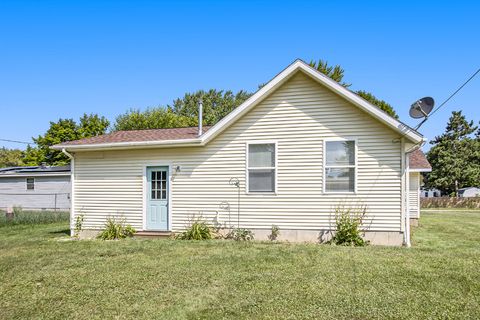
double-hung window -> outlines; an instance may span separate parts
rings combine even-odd
[[[248,186],[247,192],[252,193],[272,193],[276,191],[276,143],[249,143],[247,146],[247,188]]]
[[[35,181],[34,178],[26,178],[26,189],[29,190],[34,190]]]
[[[328,193],[344,193],[355,192],[356,176],[356,150],[355,141],[351,140],[343,140],[339,141],[325,141],[325,150],[324,187],[324,191]]]

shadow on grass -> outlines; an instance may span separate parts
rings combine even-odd
[[[49,234],[60,235],[65,235],[69,236],[70,234],[70,229],[61,229],[63,230],[58,230],[49,232]]]

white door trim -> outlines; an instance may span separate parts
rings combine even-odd
[[[147,203],[147,190],[148,186],[146,172],[147,174],[147,167],[162,167],[160,166],[168,167],[168,202],[167,207],[168,213],[167,230],[164,231],[172,231],[172,170],[173,166],[171,162],[151,162],[143,164],[142,172],[142,231],[147,231],[146,225]]]

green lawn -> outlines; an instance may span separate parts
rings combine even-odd
[[[448,319],[474,319],[480,316],[480,212],[441,212],[423,213],[420,227],[414,229],[414,247],[409,249],[380,247],[350,248],[310,244],[238,243],[227,241],[194,242],[173,240],[77,241],[60,241],[68,232],[66,223],[4,226],[0,228],[0,319],[46,318],[107,319],[113,318],[238,319],[300,319],[411,319],[415,318]]]

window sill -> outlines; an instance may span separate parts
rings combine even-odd
[[[246,195],[259,196],[276,196],[277,194],[277,192],[245,192]]]
[[[327,195],[357,195],[357,192],[354,191],[352,192],[347,191],[343,192],[339,191],[341,192],[322,192],[322,194]]]

